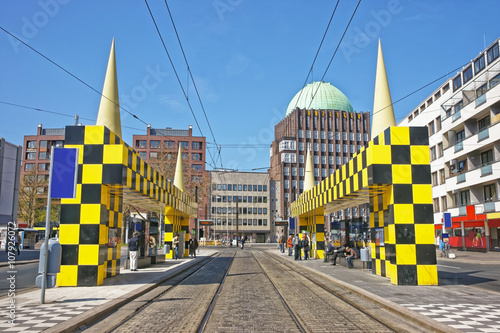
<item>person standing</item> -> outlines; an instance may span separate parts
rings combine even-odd
[[[292,256],[293,250],[293,239],[292,234],[290,234],[288,240],[287,240],[288,256]]]
[[[284,234],[282,234],[280,239],[281,247],[281,252],[284,253],[285,251],[286,238]]]
[[[179,235],[176,233],[174,238],[173,239],[172,243],[174,248],[174,257],[176,261],[178,258],[179,239]]]
[[[136,230],[133,234],[133,237],[129,239],[129,243],[128,245],[130,256],[130,270],[133,271],[137,271],[137,264],[139,253],[139,240],[138,238],[139,234]]]
[[[309,241],[306,234],[304,234],[303,237],[301,245],[304,252],[304,260],[308,260],[309,258],[309,249],[310,251]]]
[[[296,234],[293,243],[294,241],[294,245],[295,255],[294,260],[302,260],[301,255],[301,241],[299,235],[300,234]]]
[[[193,258],[196,258],[196,250],[198,246],[198,243],[196,239],[191,235],[190,234],[189,247],[189,256]]]
[[[156,238],[155,240],[154,236],[150,235],[149,239],[150,255],[151,256],[152,256],[156,255],[155,251],[156,243]]]
[[[14,240],[15,252],[17,249],[17,255],[20,255],[21,238],[21,237],[17,231],[16,230]],[[7,246],[6,247],[7,249]]]
[[[240,240],[241,244],[241,249],[245,248],[244,247],[245,241],[246,241],[246,237],[242,235]]]

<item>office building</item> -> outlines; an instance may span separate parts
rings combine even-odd
[[[0,228],[6,228],[9,221],[10,222],[16,222],[17,217],[19,186],[22,154],[22,147],[8,142],[3,138],[0,137]]]

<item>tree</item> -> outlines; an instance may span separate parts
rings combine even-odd
[[[41,174],[35,169],[25,174],[20,183],[18,210],[18,219],[27,223],[30,228],[33,228],[35,222],[44,221],[46,213],[47,195],[46,191],[48,184],[47,175]],[[54,213],[55,217],[57,216],[57,209]],[[51,216],[53,210],[51,208]]]

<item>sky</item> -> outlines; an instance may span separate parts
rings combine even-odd
[[[115,39],[120,105],[129,112],[121,111],[122,138],[131,146],[133,134],[145,134],[146,127],[187,129],[192,124],[194,136],[205,136],[208,144],[206,169],[227,168],[243,171],[260,170],[269,166],[269,148],[274,136],[274,125],[284,117],[289,102],[306,82],[319,81],[322,77],[347,95],[355,111],[372,111],[378,38],[381,40],[393,102],[398,100],[467,63],[500,36],[498,17],[500,2],[495,0],[469,1],[362,0],[339,47],[340,40],[357,5],[357,0],[340,1],[310,76],[309,71],[337,1],[299,0],[171,0],[167,2],[195,83],[190,78],[165,2],[154,0],[148,2],[175,68],[170,62],[144,1],[49,0],[1,0],[0,5],[0,26],[33,48],[35,52],[0,29],[0,136],[12,143],[22,145],[24,135],[36,134],[37,125],[42,123],[44,128],[61,128],[74,123],[74,115],[78,114],[83,125],[94,125],[101,96],[89,87],[101,91],[112,39]],[[400,121],[443,82],[443,79],[394,104],[396,122]],[[188,97],[192,112],[184,95],[179,80]],[[199,103],[194,83],[200,96]]]

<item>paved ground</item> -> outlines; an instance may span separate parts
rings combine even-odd
[[[366,270],[350,270],[341,266],[331,266],[322,260],[294,261],[285,254],[280,253],[274,244],[263,244],[262,247],[271,253],[286,260],[290,260],[290,264],[303,266],[328,279],[334,279],[354,292],[393,304],[398,304],[411,314],[419,313],[434,319],[464,332],[500,332],[500,293],[488,292],[470,285],[466,286],[460,284],[433,286],[393,286],[388,279],[377,276]],[[66,325],[84,323],[86,319],[105,310],[111,304],[126,303],[138,293],[151,288],[160,283],[167,275],[172,274],[183,266],[192,264],[193,260],[184,259],[177,261],[171,261],[135,272],[124,270],[119,276],[105,280],[104,285],[97,287],[60,287],[47,290],[45,305],[40,305],[40,290],[29,292],[12,298],[6,297],[0,299],[0,332],[39,332],[62,322]],[[500,253],[493,252],[487,253],[459,252],[456,259],[438,259],[438,264],[451,264],[452,260],[496,265],[500,265]],[[15,307],[11,313],[15,315],[15,324],[8,323],[9,308],[11,301],[15,301]],[[217,248],[203,248],[198,260],[213,254]]]

